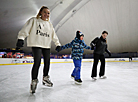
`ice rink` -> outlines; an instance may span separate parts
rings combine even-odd
[[[51,68],[49,73],[51,77],[51,79],[54,84],[54,86],[50,88],[42,85],[42,75],[43,63],[41,66],[39,70],[39,75],[38,77],[39,81],[37,89],[35,94],[33,95],[29,93],[31,78],[31,72],[32,64],[28,65],[10,65],[0,66],[0,102],[138,102],[138,62],[106,62],[106,73],[107,79],[99,79],[99,77],[97,81],[92,81],[91,77],[92,63],[93,62],[84,62],[82,64],[81,77],[83,82],[82,85],[77,85],[75,84],[73,79],[70,78],[71,73],[74,67],[73,63],[57,63],[51,64]],[[99,62],[98,69],[98,73],[99,71],[100,63]]]

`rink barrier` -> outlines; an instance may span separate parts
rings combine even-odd
[[[33,62],[33,59],[23,59],[9,58],[0,58],[0,66],[5,65],[22,65],[29,64],[33,64],[34,60]],[[52,64],[57,63],[73,63],[73,60],[71,59],[50,59],[50,63]],[[108,62],[129,62],[129,59],[127,58],[106,58],[105,61]],[[82,62],[93,62],[93,59],[82,59]],[[138,58],[134,58],[133,57],[132,62],[138,62]],[[41,59],[41,64],[45,64],[43,62],[43,59]]]

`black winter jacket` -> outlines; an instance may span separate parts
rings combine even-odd
[[[105,51],[110,55],[110,52],[107,48],[106,39],[103,39],[102,35],[101,37],[96,37],[90,44],[91,46],[94,50],[94,54],[98,54],[103,55]]]

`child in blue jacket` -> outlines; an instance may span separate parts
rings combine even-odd
[[[74,69],[71,75],[72,79],[73,77],[74,79],[77,84],[81,84],[82,82],[81,77],[80,79],[81,64],[84,50],[83,49],[83,48],[87,49],[91,49],[91,47],[87,46],[84,41],[83,39],[84,35],[85,34],[83,34],[79,31],[77,31],[76,34],[76,36],[74,40],[72,40],[72,42],[67,44],[63,46],[62,45],[60,50],[57,50],[58,52],[64,49],[71,48],[72,48],[72,52],[71,53],[75,68]]]

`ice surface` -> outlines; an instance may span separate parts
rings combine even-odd
[[[83,63],[82,64],[81,77],[83,82],[82,85],[77,85],[75,84],[73,79],[70,78],[71,72],[72,72],[74,67],[73,63],[59,63],[51,64],[49,73],[51,77],[51,79],[54,84],[55,85],[51,88],[42,85],[42,77],[43,63],[41,66],[39,70],[39,75],[38,77],[39,81],[37,89],[35,94],[33,95],[32,96],[29,92],[31,79],[31,71],[32,65],[14,65],[0,66],[0,102],[138,102],[138,62],[107,62],[106,65],[106,73],[107,79],[99,79],[99,77],[97,81],[92,81],[91,77],[92,63],[91,62]],[[98,71],[99,73],[100,62],[98,65]]]

